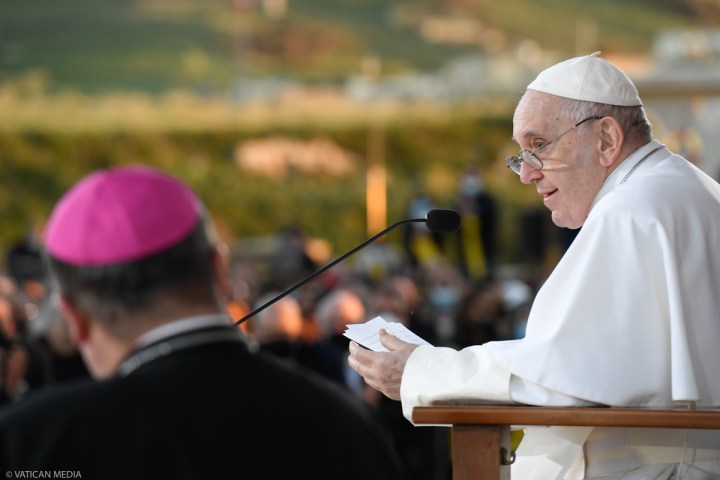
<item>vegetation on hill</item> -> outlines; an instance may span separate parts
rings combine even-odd
[[[262,0],[63,0],[4,1],[0,24],[0,81],[35,69],[45,72],[54,88],[88,91],[137,90],[156,92],[176,88],[192,88],[205,92],[227,87],[244,78],[271,75],[298,77],[314,80],[332,80],[359,73],[363,59],[370,55],[381,59],[383,72],[436,70],[457,54],[487,50],[482,34],[491,32],[495,42],[493,48],[510,48],[528,38],[547,48],[573,54],[580,38],[590,36],[590,42],[607,52],[648,51],[655,33],[664,28],[687,26],[709,18],[696,19],[692,4],[675,0],[514,0],[510,1],[422,0],[403,2],[384,0],[287,0],[287,10],[277,14],[262,8]],[[464,43],[441,43],[427,39],[428,18],[470,20],[480,37]]]
[[[260,0],[7,0],[0,15],[0,207],[0,246],[3,250],[43,223],[51,206],[68,186],[94,168],[137,161],[165,168],[190,182],[207,200],[227,240],[267,235],[292,224],[304,227],[310,235],[327,239],[335,251],[343,251],[366,238],[364,194],[370,128],[383,128],[388,176],[388,223],[404,217],[411,196],[426,190],[440,206],[447,206],[455,195],[460,172],[469,165],[481,166],[490,189],[502,203],[503,255],[512,261],[517,253],[517,225],[522,211],[539,206],[536,195],[508,173],[501,160],[515,148],[510,141],[512,103],[506,97],[446,106],[421,102],[377,104],[352,103],[325,85],[337,86],[347,77],[367,72],[368,58],[377,75],[438,70],[458,54],[509,51],[529,40],[545,49],[573,54],[579,46],[591,45],[607,52],[648,52],[657,30],[696,24],[701,0],[512,0],[507,2],[486,0],[287,0],[285,11],[262,10]],[[353,173],[337,176],[296,172],[279,179],[239,170],[233,153],[246,140],[276,135],[301,139],[328,138],[347,151],[357,153],[358,163]],[[315,88],[292,97],[259,102],[234,102],[229,94],[238,82],[269,77],[301,79]],[[449,30],[453,35],[451,41],[437,41]],[[702,21],[712,21],[713,16],[704,11]]]

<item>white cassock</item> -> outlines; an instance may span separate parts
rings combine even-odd
[[[657,149],[631,172],[640,159],[661,145],[654,140],[628,157],[604,183],[579,234],[538,293],[529,316],[525,339],[489,343],[457,351],[447,348],[418,347],[409,358],[402,380],[401,393],[404,414],[409,420],[413,406],[452,402],[580,406],[594,405],[666,407],[688,402],[701,407],[720,406],[720,185],[689,162],[665,148]],[[674,464],[693,462],[709,469],[720,468],[720,435],[713,431],[654,430],[650,436],[643,430],[542,427],[527,430],[512,475],[520,480],[563,478],[667,478]]]

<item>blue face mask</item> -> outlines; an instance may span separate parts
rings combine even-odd
[[[482,181],[476,177],[468,175],[463,177],[460,182],[460,193],[465,196],[472,197],[482,192],[484,188]]]
[[[430,301],[435,308],[443,310],[449,309],[455,306],[459,298],[459,292],[457,288],[452,286],[439,286],[433,288],[430,293]]]

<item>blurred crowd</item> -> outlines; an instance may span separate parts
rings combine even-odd
[[[528,312],[537,288],[532,278],[508,278],[498,271],[498,206],[473,169],[461,178],[457,201],[450,207],[461,212],[462,226],[458,232],[440,235],[432,233],[421,223],[407,224],[398,245],[379,240],[271,305],[240,325],[257,350],[282,358],[288,364],[323,375],[353,392],[372,409],[391,434],[408,474],[411,479],[444,479],[450,476],[450,434],[448,429],[437,427],[413,427],[402,415],[400,403],[388,399],[367,385],[348,365],[348,339],[343,335],[348,325],[365,322],[377,316],[389,321],[400,322],[431,344],[459,349],[491,341],[523,337]],[[323,266],[313,261],[304,245],[302,232],[294,230],[294,241],[285,243],[265,278],[243,264],[233,265],[231,279],[239,294],[237,303],[231,307],[233,318],[240,319],[252,310],[263,306],[284,290]],[[427,195],[418,192],[409,205],[408,218],[421,218],[435,206]],[[276,264],[282,258],[282,271]]]
[[[450,434],[448,429],[432,427],[415,428],[402,416],[400,403],[389,400],[367,385],[347,364],[348,340],[343,335],[347,325],[364,322],[379,315],[388,321],[400,322],[433,345],[456,348],[522,337],[529,308],[537,288],[529,278],[502,278],[498,273],[497,223],[498,212],[495,200],[485,189],[480,176],[472,170],[462,177],[456,204],[450,205],[463,215],[460,231],[439,236],[430,232],[423,224],[407,224],[400,247],[381,240],[358,252],[355,257],[327,271],[238,326],[259,353],[277,356],[292,367],[311,371],[345,387],[362,399],[389,431],[410,479],[441,479],[450,476]],[[5,272],[0,276],[0,403],[17,402],[48,385],[88,375],[78,351],[71,342],[66,325],[54,308],[37,241],[32,235],[7,251]],[[290,230],[281,233],[285,242],[264,270],[230,257],[230,280],[236,293],[228,307],[231,320],[237,320],[321,267],[307,252],[302,231]],[[421,217],[435,205],[421,192],[409,204],[408,216]]]
[[[0,405],[20,401],[33,392],[49,385],[89,375],[80,355],[73,343],[66,325],[51,300],[50,287],[42,261],[39,244],[34,236],[30,235],[6,251],[6,270],[0,273]]]

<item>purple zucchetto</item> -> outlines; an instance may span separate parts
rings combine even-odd
[[[54,208],[46,225],[44,236],[44,245],[50,255],[63,262],[78,266],[100,266],[134,261],[161,252],[186,238],[201,218],[202,205],[198,197],[187,185],[168,175],[147,166],[133,165],[116,167],[92,173],[75,184],[59,201]]]

